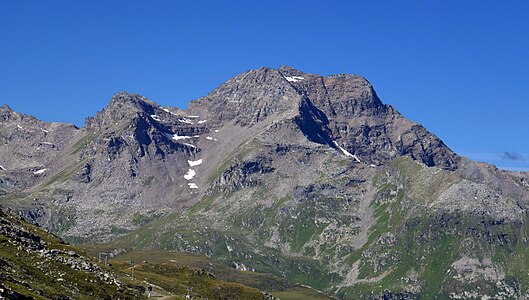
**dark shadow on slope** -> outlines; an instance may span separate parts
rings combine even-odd
[[[302,100],[299,108],[300,114],[295,118],[295,122],[303,133],[310,141],[321,144],[327,145],[331,147],[335,148],[334,144],[331,137],[331,130],[326,126],[330,123],[327,117],[322,111],[312,104],[312,102],[306,98]]]

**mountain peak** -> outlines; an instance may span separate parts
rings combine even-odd
[[[0,119],[7,120],[9,119],[14,112],[7,104],[5,104],[0,107]]]
[[[283,65],[276,69],[264,67],[247,71],[232,78],[211,92],[205,97],[191,102],[189,107],[192,111],[204,108],[218,117],[220,122],[235,120],[239,125],[248,125],[256,123],[273,114],[279,114],[289,116],[297,113],[302,101],[309,99],[312,103],[330,115],[341,115],[349,117],[367,110],[376,111],[385,109],[370,83],[365,78],[355,75],[338,74],[324,77],[316,74],[305,73],[290,66]]]
[[[139,108],[145,106],[145,104],[152,106],[156,104],[145,97],[139,94],[129,93],[125,91],[120,91],[113,96],[106,108],[117,108],[116,107],[131,105]]]
[[[3,110],[12,111],[12,109],[6,104],[5,104],[1,106],[0,109],[0,110],[5,111]]]
[[[257,69],[249,70],[230,79],[204,97],[191,102],[189,106],[190,110],[206,109],[216,117],[220,123],[234,121],[240,125],[250,125],[260,121],[273,114],[279,114],[288,113],[293,110],[297,109],[300,95],[279,70],[266,67],[262,67]]]
[[[106,128],[118,123],[120,123],[124,120],[128,120],[140,113],[144,113],[148,115],[153,115],[155,110],[158,105],[154,102],[141,95],[137,94],[129,93],[125,91],[120,91],[113,96],[106,107],[101,111],[97,113],[95,117],[90,117],[86,119],[85,123],[87,127],[92,127],[97,126],[101,128]]]
[[[278,70],[282,73],[284,74],[293,75],[303,74],[305,73],[301,71],[290,66],[285,65],[281,65]]]
[[[314,74],[306,73],[289,66],[283,65],[279,67],[279,71],[287,81],[294,85],[300,93],[305,95],[312,100],[315,104],[318,103],[323,106],[336,106],[340,111],[339,107],[350,109],[359,107],[365,109],[379,110],[385,108],[383,103],[378,97],[371,83],[365,78],[361,76],[353,74],[336,74],[325,76]],[[345,115],[349,115],[351,111],[341,111]],[[331,108],[328,112],[332,111],[337,112]]]

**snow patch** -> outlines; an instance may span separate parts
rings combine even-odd
[[[188,187],[192,189],[198,189],[198,186],[194,183],[188,183]]]
[[[201,164],[202,164],[203,160],[202,159],[198,159],[200,160],[192,161],[188,160],[188,163],[190,167],[197,166]]]
[[[184,139],[188,139],[192,137],[189,136],[179,136],[178,134],[174,134],[172,135],[168,134],[167,136],[172,139],[176,141]]]
[[[304,77],[298,76],[286,76],[285,79],[290,82],[297,82],[304,79]]]
[[[215,130],[213,131],[217,133],[220,131],[217,129]]]
[[[47,171],[46,167],[45,169],[43,169],[33,172],[35,175],[39,175],[42,174]]]
[[[186,118],[181,119],[177,120],[182,123],[190,124],[194,124],[192,121]]]
[[[154,114],[155,115],[151,115],[151,118],[155,120],[156,121],[160,122],[161,120],[158,116]]]
[[[42,144],[53,146],[55,146],[55,144],[48,142],[42,142]]]
[[[176,114],[173,112],[172,112],[166,108],[162,108],[163,111],[171,114],[177,116],[177,114]]]
[[[214,138],[209,136],[207,136],[206,139],[209,140],[214,140]]]
[[[230,253],[231,252],[234,250],[230,245],[226,244],[227,249]]]
[[[199,118],[199,116],[198,116],[192,115],[194,116],[186,116],[189,118]]]
[[[0,169],[6,171],[6,169],[1,165],[0,164]]]
[[[49,131],[41,128],[41,132],[42,131],[45,133],[49,133]]]
[[[352,154],[345,149],[339,146],[336,141],[333,141],[333,142],[343,153],[344,154],[347,156],[351,157],[356,160],[359,164],[360,163],[360,159],[355,155]]]
[[[202,121],[198,121],[197,124],[202,124],[206,122],[208,120],[200,120]]]
[[[20,129],[23,129],[23,127],[18,124],[17,123],[17,127]]]
[[[194,170],[190,169],[188,169],[188,171],[184,176],[184,177],[186,180],[190,180],[194,178],[193,177],[197,174],[196,173]]]
[[[182,143],[185,145],[193,148],[198,148],[196,146],[188,143]]]

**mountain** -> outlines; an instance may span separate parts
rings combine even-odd
[[[475,162],[459,156],[421,125],[407,119],[391,106],[382,102],[369,82],[360,76],[346,74],[319,76],[283,66],[278,69],[262,68],[245,72],[229,80],[202,98],[192,101],[186,110],[161,106],[143,96],[121,92],[113,96],[106,108],[87,120],[83,128],[58,123],[48,124],[14,112],[4,105],[1,110],[0,176],[1,203],[74,243],[110,243],[118,247],[154,248],[172,251],[196,252],[310,286],[342,299],[377,298],[392,299],[494,297],[529,297],[529,275],[522,269],[529,264],[526,226],[529,190],[527,173],[506,172],[488,164]],[[47,150],[48,142],[57,146]]]

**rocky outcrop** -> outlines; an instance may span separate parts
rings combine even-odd
[[[250,161],[237,162],[232,165],[213,183],[211,192],[219,190],[223,192],[235,192],[244,188],[254,187],[259,185],[263,182],[260,179],[263,175],[274,171],[274,169],[271,165],[271,160],[267,157],[259,157],[254,160]]]
[[[61,240],[44,231],[21,220],[3,211],[0,206],[0,298],[5,297],[9,299],[31,299],[36,295],[45,298],[55,298],[57,294],[70,298],[86,297],[90,295],[94,297],[110,297],[117,296],[126,299],[133,299],[133,293],[125,289],[123,285],[114,274],[104,270],[98,265],[83,255],[75,251],[68,245]],[[90,292],[89,289],[95,289],[96,285],[100,290],[96,292]],[[47,281],[47,286],[40,281]]]

